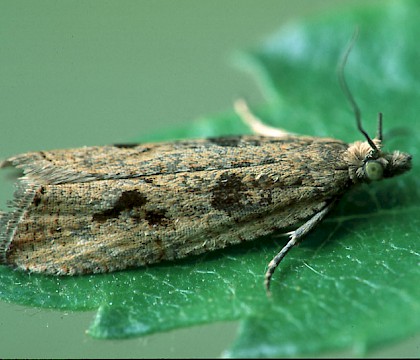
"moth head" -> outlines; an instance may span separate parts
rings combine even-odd
[[[356,28],[352,38],[344,53],[342,61],[338,69],[338,75],[340,84],[343,91],[353,110],[355,116],[357,127],[361,134],[365,137],[366,141],[362,142],[358,141],[350,145],[345,154],[345,159],[348,163],[350,179],[355,183],[364,182],[369,182],[400,175],[411,169],[411,163],[412,155],[396,151],[389,153],[381,151],[382,133],[382,113],[379,113],[378,122],[378,131],[376,139],[372,139],[362,127],[360,109],[355,100],[349,88],[344,75],[344,68],[351,50],[358,36],[358,28]]]
[[[350,145],[345,155],[346,162],[348,163],[349,169],[349,173],[351,180],[355,183],[376,181],[384,178],[388,178],[402,174],[411,169],[411,163],[412,155],[398,151],[390,152],[383,152],[381,149],[381,141],[378,139],[374,139],[370,141],[376,146],[372,148],[371,143],[367,141],[362,142],[358,141]]]

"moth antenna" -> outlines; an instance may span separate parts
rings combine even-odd
[[[350,90],[346,81],[345,76],[344,69],[348,59],[350,53],[358,37],[359,33],[359,29],[357,26],[343,55],[342,60],[338,68],[338,76],[339,82],[343,92],[351,106],[355,115],[357,125],[358,129],[365,137],[367,141],[375,153],[379,151],[373,141],[364,129],[363,129],[361,121],[361,113],[360,109],[355,100]]]
[[[383,131],[382,133],[383,126],[382,128],[383,120],[383,116],[382,112],[379,112],[378,115],[378,123],[377,136],[377,140],[378,138],[381,142],[383,139]]]

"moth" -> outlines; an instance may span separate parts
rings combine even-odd
[[[296,135],[264,125],[249,109],[244,101],[238,101],[234,107],[257,135],[223,137],[169,142],[85,147],[72,149],[32,152],[14,156],[3,162],[1,166],[13,166],[23,170],[23,176],[18,179],[11,212],[0,213],[0,263],[31,272],[55,275],[77,275],[109,272],[156,263],[165,260],[174,260],[223,248],[291,227],[295,227],[287,243],[269,264],[265,277],[265,287],[268,293],[273,272],[288,251],[325,217],[340,197],[355,185],[393,177],[404,173],[411,168],[411,155],[399,151],[387,152],[382,150],[381,119],[377,138],[373,139],[363,130],[357,106],[344,82],[344,87],[355,110],[358,127],[366,139],[349,144],[336,139]]]

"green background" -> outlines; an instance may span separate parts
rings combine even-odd
[[[298,17],[331,11],[350,4],[367,2],[301,1],[209,1],[185,1],[83,1],[51,2],[1,1],[0,6],[0,122],[0,158],[31,150],[125,142],[141,136],[184,124],[195,118],[228,110],[236,97],[243,95],[256,104],[262,99],[253,80],[229,65],[235,50],[249,48],[286,22]],[[0,307],[0,357],[147,357],[218,356],[235,339],[237,323],[217,324],[173,331],[144,338],[120,341],[100,341],[89,338],[84,332],[94,316],[94,312],[70,313],[27,308],[1,302]],[[418,353],[418,338],[371,355],[403,356]],[[5,187],[2,176],[1,205],[10,197],[11,187]]]

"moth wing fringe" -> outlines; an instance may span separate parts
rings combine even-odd
[[[82,182],[98,180],[98,176],[81,171],[76,172],[65,169],[61,169],[56,166],[51,164],[43,159],[36,153],[27,153],[10,158],[4,161],[3,162],[0,167],[13,166],[22,170],[25,175],[28,179],[35,180],[39,182],[45,182],[49,184],[58,184],[67,183]]]
[[[14,237],[14,234],[20,221],[29,205],[32,201],[39,185],[33,182],[28,181],[25,179],[20,179],[16,186],[18,186],[14,194],[14,198],[9,202],[8,206],[14,210],[10,212],[0,212],[0,263],[6,263],[6,254],[11,242]]]

